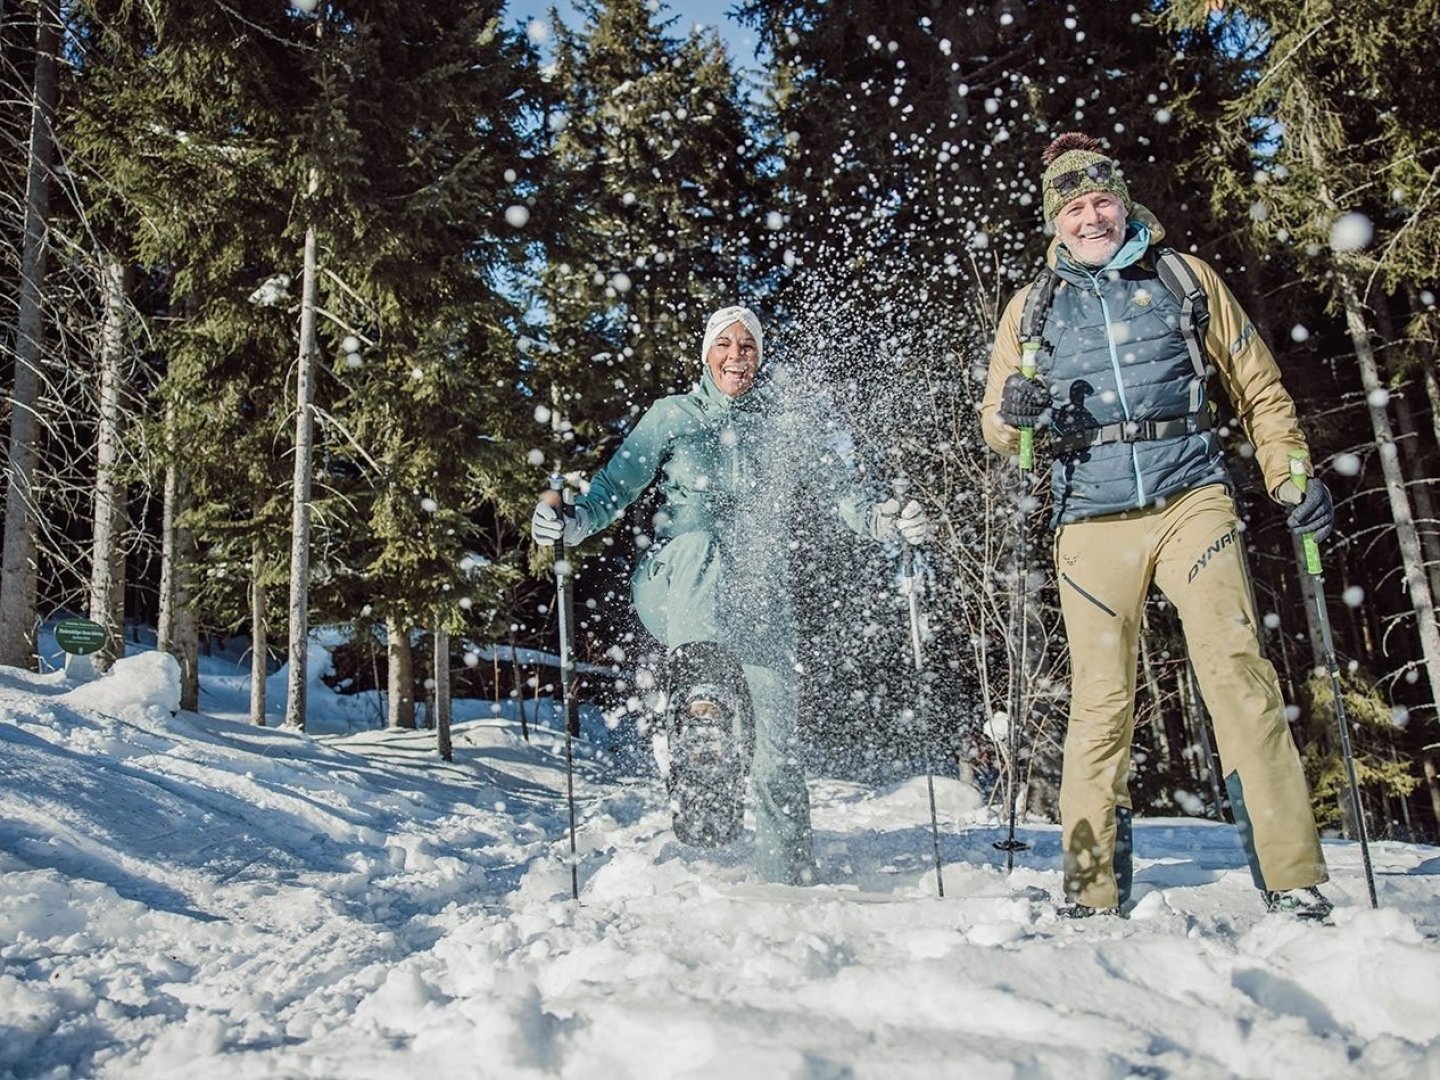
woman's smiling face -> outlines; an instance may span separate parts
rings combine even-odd
[[[728,396],[735,397],[747,392],[753,384],[759,361],[759,351],[754,337],[742,321],[737,321],[718,333],[706,357],[706,363],[712,379],[719,390]]]

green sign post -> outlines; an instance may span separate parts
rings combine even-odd
[[[64,652],[71,655],[88,655],[100,649],[105,643],[106,635],[103,627],[92,621],[79,618],[67,618],[57,624],[54,632],[57,643]]]
[[[97,672],[89,655],[103,647],[106,642],[106,633],[104,627],[90,620],[73,617],[61,620],[55,625],[54,635],[57,643],[66,654],[64,672],[68,679],[78,682],[84,682],[96,678]]]

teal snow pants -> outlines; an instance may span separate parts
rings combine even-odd
[[[692,641],[714,641],[731,649],[741,661],[753,703],[756,723],[756,750],[751,772],[756,828],[755,870],[768,882],[807,884],[815,878],[808,793],[798,747],[794,633],[784,581],[758,570],[750,558],[741,567],[712,533],[696,531],[676,536],[645,558],[632,576],[632,599],[644,626],[667,650]]]

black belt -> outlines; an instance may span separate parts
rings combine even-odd
[[[1109,443],[1162,440],[1209,431],[1213,425],[1209,409],[1202,412],[1174,418],[1157,420],[1123,421],[1092,428],[1087,428],[1051,437],[1052,452],[1059,454],[1074,453]]]

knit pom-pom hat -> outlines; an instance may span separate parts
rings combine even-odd
[[[1065,205],[1081,195],[1101,191],[1110,193],[1120,199],[1129,214],[1134,204],[1119,170],[1118,164],[1103,151],[1099,141],[1082,133],[1068,131],[1054,139],[1041,156],[1046,166],[1042,179],[1043,216],[1046,222],[1053,221]]]

